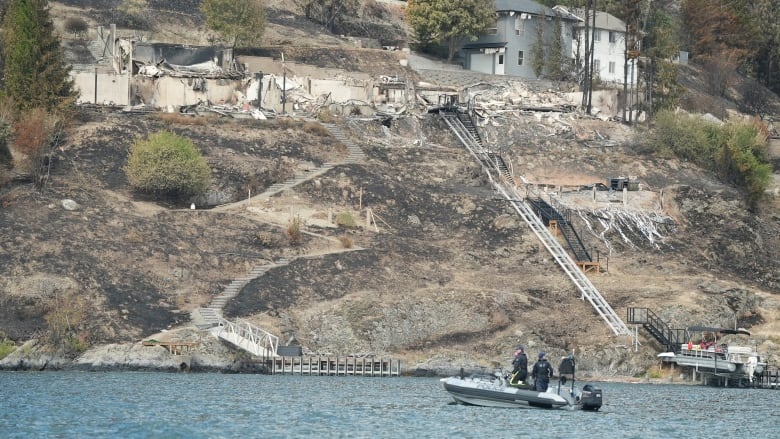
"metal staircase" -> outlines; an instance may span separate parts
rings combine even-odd
[[[465,113],[461,113],[456,110],[455,114],[456,114],[466,130],[471,136],[472,138],[479,146],[483,146],[483,142],[473,121],[469,115]]]
[[[627,321],[631,324],[639,324],[670,352],[679,353],[683,343],[690,339],[689,335],[686,329],[672,329],[654,313],[649,308],[639,308],[631,307],[627,309]]]
[[[534,210],[542,219],[544,223],[548,226],[554,221],[558,229],[564,238],[577,262],[583,262],[585,261],[592,262],[592,258],[582,241],[579,235],[568,217],[563,215],[556,209],[541,198],[537,198],[529,201]]]
[[[499,154],[486,150],[478,139],[462,121],[468,117],[472,129],[476,130],[467,114],[461,113],[454,108],[439,111],[441,117],[460,141],[467,148],[474,158],[480,162],[494,188],[506,198],[517,212],[525,221],[576,286],[581,293],[581,297],[588,300],[596,311],[605,321],[615,335],[632,335],[628,327],[600,294],[587,277],[580,269],[538,216],[534,212],[532,208],[518,192],[508,168],[502,159],[498,160]]]

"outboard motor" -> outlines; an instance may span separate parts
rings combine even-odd
[[[602,405],[602,390],[590,384],[588,384],[583,387],[580,397],[579,395],[579,403],[583,410],[598,411]]]
[[[580,393],[577,395],[574,384],[576,365],[575,357],[572,355],[563,358],[559,368],[559,392],[561,385],[565,384],[567,379],[571,379],[571,394],[575,399],[580,408],[584,410],[594,411],[598,411],[602,405],[602,390],[590,384],[585,385]]]

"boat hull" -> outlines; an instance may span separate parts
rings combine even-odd
[[[562,409],[575,408],[575,401],[553,392],[551,387],[547,392],[539,392],[532,390],[526,390],[503,385],[499,382],[491,382],[486,380],[454,377],[450,377],[442,380],[445,389],[453,398],[457,402],[464,404],[491,407]]]

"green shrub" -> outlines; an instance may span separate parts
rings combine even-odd
[[[210,181],[210,168],[193,143],[188,139],[166,131],[151,134],[147,140],[139,140],[131,148],[128,164],[125,168],[129,182],[135,188],[143,192],[162,195],[185,196],[198,195],[204,193],[208,188]]]
[[[356,228],[357,224],[355,219],[353,215],[349,212],[342,212],[337,215],[335,219],[335,223],[339,226],[346,228]]]
[[[8,355],[15,350],[15,346],[14,342],[8,339],[6,334],[2,331],[0,331],[0,359],[4,358]]]
[[[717,160],[721,176],[727,181],[743,188],[747,191],[749,203],[753,206],[762,198],[771,181],[772,168],[767,159],[767,139],[755,125],[744,125],[730,124],[726,128],[728,134],[717,156]]]
[[[749,203],[753,208],[762,197],[771,180],[772,169],[767,157],[767,134],[757,124],[729,123],[720,125],[698,117],[667,111],[662,111],[657,114],[654,128],[646,138],[646,145],[650,150],[663,157],[675,156],[716,173],[726,182],[736,185],[747,192]]]
[[[712,159],[717,149],[717,143],[715,139],[718,135],[718,125],[700,118],[684,114],[679,114],[669,110],[665,110],[658,113],[655,120],[655,126],[648,138],[650,149],[665,157],[675,156],[681,159],[690,161],[708,169],[712,169]]]
[[[12,165],[13,159],[10,150],[8,146],[10,142],[11,138],[11,126],[0,119],[0,166],[4,165],[8,166]]]

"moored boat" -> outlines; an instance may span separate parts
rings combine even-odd
[[[762,374],[767,365],[766,362],[754,347],[729,343],[722,343],[718,338],[727,335],[750,335],[750,332],[742,328],[734,329],[697,326],[687,328],[688,334],[700,333],[709,335],[710,339],[702,335],[701,341],[697,343],[689,342],[680,346],[678,351],[659,354],[666,362],[673,362],[682,367],[688,367],[705,376],[723,379],[724,384],[749,385],[753,383],[754,379]]]

